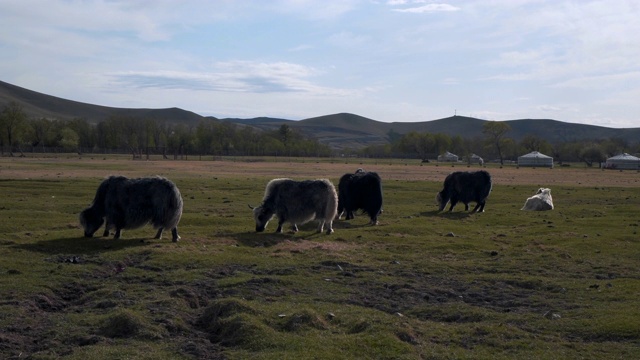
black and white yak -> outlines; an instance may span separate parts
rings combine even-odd
[[[101,183],[98,188],[91,206],[81,212],[79,216],[80,223],[84,230],[85,237],[91,237],[105,223],[105,228],[103,236],[109,236],[110,229],[115,228],[114,239],[120,239],[122,229],[135,229],[151,223],[157,231],[155,238],[160,240],[164,229],[171,229],[173,242],[179,241],[177,226],[181,218],[183,207],[183,201],[180,193],[175,184],[166,178],[158,177],[131,179],[121,176],[110,176]]]
[[[490,174],[485,171],[478,171],[474,172],[455,172],[448,175],[444,182],[443,190],[437,194],[436,199],[440,211],[443,211],[449,201],[451,204],[449,210],[451,212],[458,202],[465,203],[465,211],[468,211],[470,202],[477,202],[473,212],[483,212],[486,200],[490,193],[492,188],[492,183]]]
[[[521,210],[538,211],[542,211],[553,210],[554,206],[551,194],[551,189],[547,188],[540,188],[534,196],[528,198],[525,203]]]
[[[378,217],[382,211],[383,197],[381,177],[375,172],[366,172],[359,168],[354,174],[347,173],[340,178],[338,189],[338,218],[345,214],[345,219],[349,220],[354,218],[354,212],[360,209],[370,217],[370,224],[378,225]]]
[[[273,179],[267,184],[262,204],[257,207],[252,207],[256,225],[256,232],[263,232],[268,223],[274,216],[278,218],[278,226],[275,232],[282,232],[282,227],[285,222],[291,223],[293,232],[299,231],[297,226],[315,219],[319,222],[317,232],[322,232],[326,223],[328,235],[333,232],[332,223],[336,215],[338,199],[334,185],[327,179],[296,181],[289,179]]]

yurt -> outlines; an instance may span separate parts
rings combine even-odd
[[[518,157],[518,166],[537,167],[548,167],[553,168],[553,158],[549,156],[543,154],[537,151],[532,152]]]
[[[438,156],[437,160],[440,162],[457,162],[459,158],[458,156],[447,151],[443,154]]]
[[[640,158],[631,155],[626,153],[620,154],[607,159],[605,164],[605,168],[612,169],[640,170]]]
[[[468,160],[469,164],[476,164],[483,165],[484,163],[484,162],[483,158],[475,154],[472,154],[469,158]]]

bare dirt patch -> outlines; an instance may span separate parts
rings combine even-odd
[[[404,164],[390,164],[383,161],[365,164],[354,161],[352,163],[337,161],[333,163],[308,160],[273,162],[269,161],[255,162],[236,160],[218,160],[188,161],[172,160],[154,161],[111,159],[81,158],[64,159],[56,158],[0,158],[0,179],[27,179],[94,178],[116,174],[133,177],[160,175],[169,177],[200,176],[204,179],[220,177],[255,176],[278,178],[287,177],[296,179],[313,178],[323,178],[338,179],[343,173],[353,172],[359,168],[377,172],[386,180],[428,181],[441,182],[450,172],[480,170],[480,167],[468,167],[464,165],[422,164],[416,161],[408,161]],[[550,187],[556,185],[640,187],[640,173],[636,171],[625,171],[605,170],[578,166],[563,168],[519,168],[515,166],[507,166],[501,167],[490,165],[485,168],[492,176],[494,184],[511,185],[529,185]]]

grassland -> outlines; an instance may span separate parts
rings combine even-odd
[[[271,159],[208,161],[133,161],[126,158],[69,156],[53,158],[0,159],[0,358],[137,359],[477,359],[640,358],[640,235],[640,174],[575,167],[550,169],[487,168],[495,180],[485,213],[469,214],[457,209],[448,215],[435,212],[434,196],[447,172],[466,169],[398,161],[305,160],[277,162]],[[380,172],[383,179],[385,203],[379,226],[368,226],[364,215],[350,221],[336,221],[333,235],[315,234],[313,224],[304,225],[298,233],[274,234],[274,223],[263,233],[255,233],[248,204],[258,204],[267,180],[277,176],[336,179],[360,166]],[[164,175],[175,181],[184,196],[185,210],[180,226],[181,242],[151,239],[155,232],[149,227],[124,232],[121,240],[102,238],[84,239],[77,221],[78,213],[90,203],[100,179],[115,173],[130,176]],[[525,200],[540,186],[551,187],[556,210],[537,213],[519,211]]]

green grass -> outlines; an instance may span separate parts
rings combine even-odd
[[[640,188],[553,186],[555,211],[534,213],[519,211],[532,186],[495,184],[484,213],[470,215],[458,209],[449,215],[435,212],[434,198],[439,182],[384,180],[385,204],[379,227],[366,226],[367,218],[336,222],[334,235],[315,234],[315,224],[302,225],[300,233],[274,234],[275,224],[269,224],[265,233],[256,234],[248,204],[258,203],[268,178],[259,174],[244,177],[215,179],[211,174],[169,174],[183,194],[185,209],[180,226],[181,242],[151,239],[156,232],[149,227],[123,232],[123,239],[83,238],[76,216],[90,202],[100,178],[62,177],[56,180],[0,179],[0,358],[138,358],[325,359],[385,359],[640,358],[640,272],[637,265],[640,258]],[[100,166],[85,159],[60,170]],[[135,168],[135,162],[123,161],[122,168]],[[336,183],[340,173],[328,176]]]

